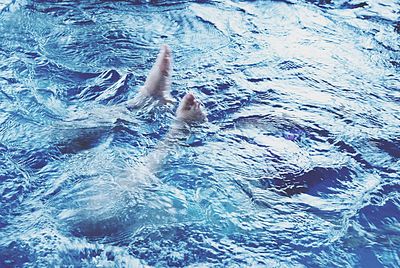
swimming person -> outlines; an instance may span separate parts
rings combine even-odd
[[[147,77],[144,84],[139,90],[139,94],[131,100],[126,102],[126,107],[129,109],[139,109],[150,101],[151,102],[157,102],[161,105],[166,104],[170,104],[175,102],[170,93],[172,66],[172,55],[170,47],[164,44],[161,48],[156,60]],[[187,93],[182,99],[177,109],[175,116],[175,120],[168,133],[165,142],[154,152],[148,158],[148,166],[151,170],[155,168],[154,163],[159,162],[159,159],[162,159],[172,141],[177,138],[185,134],[189,125],[203,122],[207,120],[206,114],[203,109],[201,104],[195,97],[193,93]],[[149,160],[153,158],[154,160]]]
[[[170,93],[172,66],[172,55],[170,47],[164,44],[161,48],[156,60],[148,75],[144,84],[139,90],[139,94],[134,98],[126,102],[126,107],[130,109],[134,108],[139,109],[150,100],[150,102],[158,102],[159,105],[174,103],[174,100]],[[202,108],[201,104],[195,97],[193,93],[187,93],[182,99],[177,109],[175,116],[175,120],[166,137],[166,142],[162,143],[157,149],[148,156],[145,165],[150,171],[156,168],[165,156],[172,142],[186,133],[189,125],[191,124],[203,122],[207,120],[206,114]]]
[[[176,187],[165,184],[157,178],[155,174],[158,168],[162,166],[169,152],[174,151],[178,145],[177,141],[188,134],[191,126],[206,121],[206,115],[200,103],[192,93],[187,93],[182,99],[176,111],[174,121],[164,140],[159,143],[156,149],[149,154],[141,158],[132,166],[125,167],[106,174],[100,171],[96,176],[80,181],[64,192],[57,194],[54,200],[58,217],[74,235],[96,238],[111,237],[121,235],[125,232],[131,232],[149,224],[154,224],[162,219],[162,222],[172,221],[178,217],[185,217],[186,213],[187,201],[184,194]],[[139,90],[138,95],[121,105],[131,109],[140,109],[149,104],[165,105],[174,102],[170,92],[172,65],[172,57],[171,50],[167,45],[163,45],[153,66],[150,71],[144,84]],[[64,207],[64,200],[70,198],[75,199],[72,206]],[[182,207],[176,211],[175,206]]]

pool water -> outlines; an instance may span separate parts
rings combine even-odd
[[[56,1],[2,0],[0,6],[0,267],[338,267],[400,267],[400,2],[395,0],[245,1],[232,0],[206,1]],[[208,121],[175,140],[162,154],[159,150],[173,122],[177,105],[163,106],[148,105],[140,110],[126,110],[123,103],[136,95],[154,61],[160,46],[165,43],[173,49],[174,65],[172,94],[177,101],[187,92],[193,92],[208,112]],[[152,156],[161,165],[150,172],[144,168]]]

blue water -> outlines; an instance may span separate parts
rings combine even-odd
[[[2,0],[0,8],[0,267],[362,267],[400,267],[400,2],[395,0],[245,1],[224,0],[216,1],[56,1]],[[177,140],[165,155],[158,155],[163,166],[149,174],[142,174],[148,156],[157,151],[173,121],[176,106],[156,107],[151,105],[139,111],[124,110],[124,102],[136,96],[163,42],[173,49],[174,65],[172,94],[177,101],[188,91],[194,92],[208,112],[208,122],[193,129],[191,133]]]

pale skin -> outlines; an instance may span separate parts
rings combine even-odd
[[[167,104],[175,102],[170,93],[172,66],[172,56],[171,49],[166,45],[162,45],[156,60],[148,75],[144,84],[139,90],[139,94],[133,99],[127,102],[128,108],[139,106],[143,103],[144,99],[149,98],[153,101],[157,101],[161,104]],[[206,121],[206,115],[202,108],[200,103],[198,102],[193,93],[187,93],[182,99],[176,112],[176,123],[185,123],[187,124]]]
[[[145,170],[141,171],[147,174],[146,170],[150,173],[159,167],[162,160],[167,153],[173,142],[177,138],[184,136],[190,125],[207,121],[206,113],[205,113],[201,104],[195,97],[193,93],[186,93],[180,102],[175,115],[175,120],[168,133],[164,142],[160,143],[157,149],[146,157],[145,164]],[[139,108],[146,103],[149,99],[153,102],[157,102],[162,105],[175,102],[170,93],[172,66],[172,56],[171,49],[166,45],[162,45],[156,60],[148,75],[144,84],[139,90],[139,94],[134,99],[127,102],[127,108]]]

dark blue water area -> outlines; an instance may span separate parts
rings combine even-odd
[[[390,0],[260,1],[221,0],[173,1],[50,1],[4,0],[0,5],[0,267],[400,267],[400,63],[399,2]],[[148,100],[138,109],[129,105],[141,88],[162,44],[168,44],[172,50],[173,64],[171,94],[176,102],[166,105]],[[209,121],[176,131],[175,113],[179,102],[187,92],[192,92],[203,105]]]

